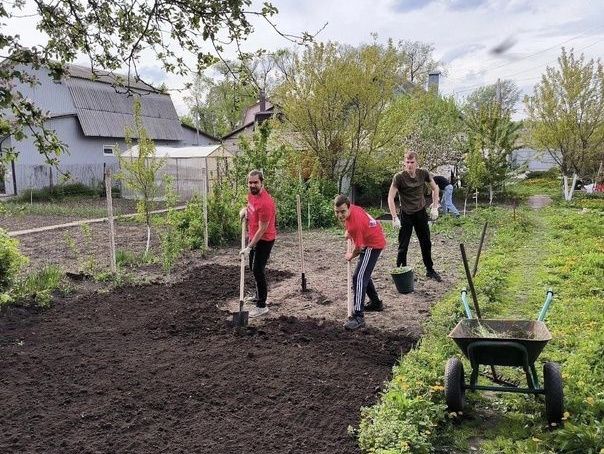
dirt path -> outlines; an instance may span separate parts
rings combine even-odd
[[[535,302],[542,301],[545,297],[537,270],[543,266],[543,261],[547,254],[547,250],[539,246],[544,243],[546,229],[543,220],[534,212],[530,217],[534,225],[529,240],[520,249],[513,251],[515,262],[508,279],[510,284],[506,291],[507,295],[513,295],[515,312],[513,318],[536,319],[536,311],[527,309],[535,306]],[[483,392],[479,394],[484,401],[465,412],[472,415],[472,435],[468,440],[468,444],[472,452],[480,452],[483,442],[492,438],[491,434],[499,428],[506,425],[506,415],[499,410],[501,406],[498,401],[502,395],[492,392]],[[504,377],[510,377],[510,372],[508,368],[500,368],[497,372]],[[526,386],[526,381],[524,377],[518,382],[520,386]],[[534,210],[548,205],[532,206]]]
[[[548,196],[542,195],[533,195],[528,198],[527,201],[528,206],[534,209],[538,209],[551,205],[553,202],[552,198]]]

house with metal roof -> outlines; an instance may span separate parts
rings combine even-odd
[[[257,125],[270,118],[277,113],[275,107],[271,102],[267,100],[264,90],[260,90],[258,102],[248,107],[243,113],[240,126],[222,137],[222,142],[226,150],[235,155],[239,154],[239,148],[240,138],[243,136],[251,137]]]
[[[115,75],[71,64],[68,69],[69,76],[60,80],[55,80],[47,74],[47,70],[23,67],[24,71],[34,75],[40,83],[35,86],[17,85],[16,89],[48,114],[47,127],[56,131],[60,140],[67,145],[68,153],[59,157],[58,169],[49,165],[37,149],[32,136],[20,141],[10,137],[0,138],[0,150],[12,147],[18,154],[15,161],[0,171],[0,194],[19,194],[31,188],[38,189],[55,185],[62,181],[62,174],[70,174],[69,182],[77,182],[92,186],[102,184],[106,167],[118,168],[115,149],[126,151],[126,129],[133,126],[133,101],[140,98],[142,122],[150,138],[159,146],[180,147],[218,145],[220,140],[181,123],[170,96],[139,81],[130,82],[127,89],[116,84]]]

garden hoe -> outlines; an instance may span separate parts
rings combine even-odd
[[[244,299],[244,282],[245,260],[245,254],[241,254],[240,277],[240,290],[239,311],[234,313],[233,312],[233,316],[232,323],[234,327],[244,327],[248,325],[249,313],[248,311],[243,311]],[[242,222],[241,247],[242,251],[246,247],[245,243],[246,223],[245,218]]]

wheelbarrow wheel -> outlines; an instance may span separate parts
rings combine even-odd
[[[463,410],[465,402],[464,371],[462,362],[457,357],[452,357],[448,359],[445,368],[445,377],[444,384],[445,398],[447,406],[450,411],[458,412]]]
[[[564,411],[563,396],[563,390],[562,377],[559,364],[552,362],[546,362],[543,367],[544,382],[545,400],[546,417],[549,424],[560,424],[562,421]]]

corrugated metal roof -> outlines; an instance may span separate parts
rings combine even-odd
[[[211,145],[209,146],[197,146],[179,147],[157,146],[155,148],[155,153],[158,158],[198,158],[211,156],[216,151],[222,148],[222,145]],[[138,146],[135,145],[122,154],[125,157],[138,157]],[[222,150],[227,154],[232,155],[227,150]]]
[[[122,74],[114,73],[95,68],[94,71],[89,67],[79,65],[69,64],[67,67],[67,72],[70,78],[74,78],[90,80],[107,84],[128,86],[132,88],[136,88],[148,92],[158,92],[155,88],[133,77],[131,77],[129,81],[127,76]]]
[[[133,106],[134,96],[125,93],[123,89],[106,84],[101,84],[91,80],[73,78],[65,81],[74,102],[77,115],[85,136],[123,138],[125,134],[125,128],[133,125]],[[150,138],[157,140],[182,140],[182,129],[180,121],[170,97],[159,93],[138,94],[141,101],[141,113],[143,124]]]

